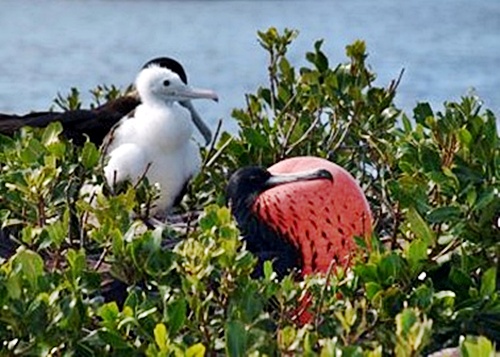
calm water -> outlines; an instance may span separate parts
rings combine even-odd
[[[366,39],[370,55],[369,63],[378,74],[377,84],[384,85],[397,76],[403,67],[405,71],[396,100],[398,105],[408,112],[419,101],[430,101],[438,110],[444,100],[456,100],[473,88],[487,106],[498,114],[500,107],[500,0],[414,1],[382,0],[314,1],[109,1],[83,0],[61,1],[26,0],[0,0],[0,112],[24,112],[48,108],[58,92],[67,93],[72,86],[86,92],[99,84],[115,84],[123,88],[130,83],[143,63],[155,56],[166,55],[177,58],[184,64],[192,85],[216,90],[220,96],[219,104],[197,101],[196,106],[213,125],[218,118],[224,118],[226,128],[233,128],[230,117],[231,109],[244,105],[244,93],[253,91],[266,80],[266,55],[256,41],[256,31],[275,26],[280,29],[287,27],[300,30],[300,35],[291,48],[291,57],[296,65],[305,64],[304,56],[316,39],[325,38],[324,49],[334,63],[345,60],[344,47],[356,39]],[[86,105],[91,96],[85,94]]]

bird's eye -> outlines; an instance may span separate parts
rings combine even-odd
[[[168,86],[170,85],[170,81],[168,80],[164,80],[163,83],[163,85],[167,87]]]

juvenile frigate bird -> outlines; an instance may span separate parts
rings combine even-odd
[[[175,199],[180,197],[183,189],[190,177],[198,171],[200,163],[199,149],[191,140],[193,132],[193,122],[208,144],[211,140],[211,131],[203,122],[191,103],[190,99],[203,98],[218,100],[217,96],[213,91],[190,88],[187,84],[187,77],[181,65],[175,60],[163,57],[149,61],[142,69],[136,79],[136,95],[125,96],[92,110],[78,110],[61,113],[45,112],[32,113],[22,116],[0,114],[0,132],[11,135],[23,125],[44,126],[55,120],[62,122],[66,136],[78,143],[84,143],[86,134],[95,144],[100,144],[106,135],[102,149],[107,161],[105,168],[105,175],[110,186],[116,181],[129,179],[133,181],[144,175],[148,178],[150,183],[158,183],[160,187],[160,197],[154,213],[161,213],[171,207]],[[102,294],[106,301],[125,301],[127,285],[115,278],[107,279],[102,288]],[[20,245],[10,237],[19,235],[14,229],[1,229],[0,234],[0,258],[9,259]],[[87,190],[91,192],[98,188],[89,186]],[[107,276],[109,272],[102,272]]]
[[[163,57],[154,59],[145,64],[134,83],[142,103],[135,110],[121,120],[110,132],[103,145],[103,154],[106,160],[104,172],[108,184],[112,187],[117,183],[125,181],[136,182],[145,176],[150,183],[159,185],[159,197],[152,210],[153,215],[162,217],[182,196],[188,182],[199,170],[201,161],[198,147],[192,140],[194,124],[204,137],[207,143],[211,141],[211,131],[202,120],[191,104],[191,100],[199,98],[218,100],[216,93],[210,90],[196,89],[188,86],[185,72],[181,65],[175,60]]]
[[[288,273],[295,272],[298,278],[314,273],[326,273],[330,267],[347,267],[356,253],[355,237],[369,238],[371,231],[371,213],[366,199],[358,184],[348,172],[327,160],[315,157],[297,157],[279,162],[268,169],[253,167],[242,168],[235,172],[229,180],[226,192],[230,207],[240,229],[247,248],[259,259],[254,276],[262,275],[263,262],[269,260],[273,262],[273,267],[279,278]],[[310,315],[302,311],[296,317],[301,323],[309,321]],[[307,307],[307,303],[302,306]]]

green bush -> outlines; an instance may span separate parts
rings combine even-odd
[[[238,133],[221,133],[212,148],[203,149],[204,169],[193,183],[180,211],[201,212],[201,218],[150,230],[131,211],[147,215],[147,205],[154,193],[146,182],[113,197],[98,193],[91,205],[81,192],[85,184],[103,183],[98,149],[89,142],[79,149],[61,137],[62,126],[55,122],[44,130],[25,128],[13,138],[0,136],[0,215],[3,227],[2,246],[7,235],[20,246],[0,267],[0,355],[63,355],[88,356],[113,355],[181,356],[226,355],[416,356],[459,345],[463,356],[489,356],[495,352],[492,342],[500,342],[499,259],[500,168],[499,141],[494,113],[482,109],[477,97],[465,97],[458,103],[447,103],[437,113],[426,103],[417,104],[410,118],[393,105],[399,79],[383,87],[375,85],[376,74],[367,66],[365,43],[358,41],[346,47],[347,62],[332,67],[317,41],[306,57],[309,65],[298,69],[287,59],[287,50],[298,33],[286,29],[281,33],[272,28],[259,34],[260,43],[269,56],[269,83],[246,97],[246,108],[233,110],[233,118],[239,125]],[[246,249],[228,209],[224,207],[224,188],[230,173],[247,164],[268,166],[283,158],[301,155],[321,156],[342,165],[358,179],[372,206],[375,228],[370,249],[362,246],[363,255],[350,270],[324,276],[311,276],[301,283],[289,277],[277,282],[270,263],[265,265],[265,277],[256,280],[249,277],[256,260]],[[313,297],[311,310],[317,315],[311,324],[299,326],[291,319],[306,288]],[[129,286],[123,303],[103,300],[110,279],[119,279]],[[58,96],[56,104],[67,109],[80,107],[77,89],[66,98]],[[117,88],[100,87],[93,92],[97,101],[117,95]]]

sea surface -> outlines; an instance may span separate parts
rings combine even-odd
[[[222,117],[227,130],[236,130],[231,115],[232,108],[244,106],[245,94],[266,83],[266,53],[258,44],[256,32],[270,27],[298,29],[300,33],[290,49],[291,62],[298,66],[306,64],[304,57],[317,39],[324,39],[323,48],[333,64],[346,61],[345,46],[357,39],[366,40],[369,54],[368,63],[378,75],[376,84],[385,86],[405,69],[395,102],[409,114],[418,101],[428,101],[437,110],[442,109],[443,101],[454,101],[469,93],[476,93],[498,117],[500,112],[500,0],[421,0],[417,1],[377,0],[322,1],[318,0],[205,1],[37,0],[0,0],[0,112],[22,113],[49,108],[58,93],[67,94],[73,86],[82,90],[85,106],[90,103],[89,90],[100,84],[114,84],[122,88],[130,84],[143,64],[155,56],[171,56],[183,63],[192,86],[214,89],[220,95],[220,103],[199,101],[194,104],[212,126]]]

